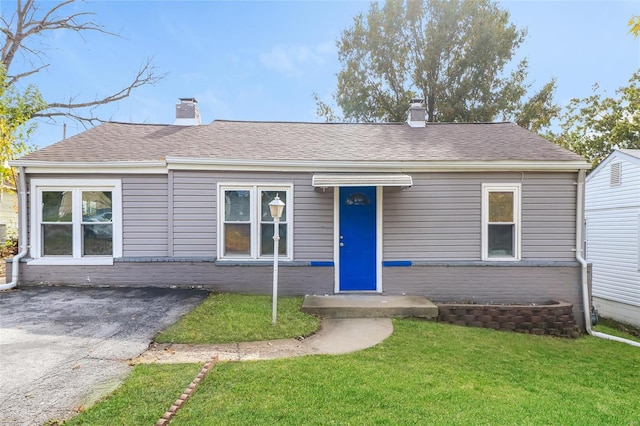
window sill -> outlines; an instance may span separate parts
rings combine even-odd
[[[518,258],[512,258],[490,257],[488,258],[483,258],[482,261],[485,262],[495,262],[499,263],[510,262],[519,262],[522,260]]]
[[[109,266],[113,265],[114,260],[112,257],[96,258],[59,258],[44,257],[40,258],[34,259],[27,261],[28,265],[54,265],[77,266],[100,266],[104,265]]]
[[[262,259],[258,260],[226,259],[219,259],[215,261],[215,266],[273,266],[274,263],[273,260],[264,260]],[[286,259],[279,259],[279,266],[308,266],[310,262],[296,261]]]

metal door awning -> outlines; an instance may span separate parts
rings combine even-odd
[[[411,187],[413,183],[411,176],[404,174],[360,174],[356,173],[350,174],[327,174],[322,173],[318,174],[314,174],[312,178],[312,186],[321,188],[336,187],[376,186],[387,187]]]

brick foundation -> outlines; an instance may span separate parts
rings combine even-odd
[[[437,321],[460,325],[478,327],[532,334],[574,338],[579,336],[578,328],[574,320],[572,304],[561,301],[552,301],[547,304],[517,305],[492,305],[445,303],[436,303],[439,310]]]

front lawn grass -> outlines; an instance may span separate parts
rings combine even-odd
[[[217,363],[173,421],[171,425],[400,425],[432,424],[445,425],[551,424],[574,425],[621,425],[640,424],[640,401],[638,390],[640,379],[640,348],[588,336],[575,339],[567,339],[502,332],[409,319],[394,320],[394,333],[381,344],[363,351],[339,356],[314,356],[266,361]],[[125,384],[110,397],[73,419],[69,424],[97,425],[110,424],[126,425],[153,424],[171,405],[197,373],[201,365],[138,365]],[[227,327],[225,341],[239,341],[247,338],[249,327],[270,327],[270,298],[232,295],[212,295],[203,314],[190,319],[192,326],[183,325],[182,335],[191,335],[189,328]],[[287,310],[299,311],[300,299],[294,298],[291,306],[279,312],[279,321],[284,324]],[[207,336],[218,343],[221,337]],[[222,319],[212,312],[224,314]]]
[[[106,399],[63,424],[72,426],[77,425],[151,425],[155,424],[196,376],[201,368],[200,364],[171,364],[157,365],[150,364],[136,366],[123,385],[115,391]]]
[[[301,311],[302,297],[278,297],[277,322],[276,326],[272,324],[272,300],[270,296],[221,293],[212,293],[206,300],[176,323],[163,331],[156,337],[156,342],[167,343],[220,343],[258,341],[306,336],[316,331],[320,322],[318,318],[305,314]]]
[[[328,425],[406,425],[427,424],[450,425],[506,424],[529,425],[554,424],[571,425],[640,424],[640,400],[637,386],[640,381],[640,349],[623,344],[590,337],[566,339],[501,332],[477,328],[468,328],[416,320],[394,320],[394,333],[380,345],[360,352],[339,356],[318,356],[259,362],[221,363],[214,368],[191,399],[172,422],[172,426],[199,424],[206,425]]]

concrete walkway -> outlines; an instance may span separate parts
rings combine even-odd
[[[193,363],[207,362],[217,355],[219,360],[234,361],[263,360],[322,354],[343,354],[353,352],[374,346],[389,337],[393,331],[392,321],[388,318],[351,318],[349,319],[323,319],[319,331],[304,340],[284,339],[267,341],[209,345],[177,344],[155,344],[140,356],[132,360],[135,364],[148,363]]]

